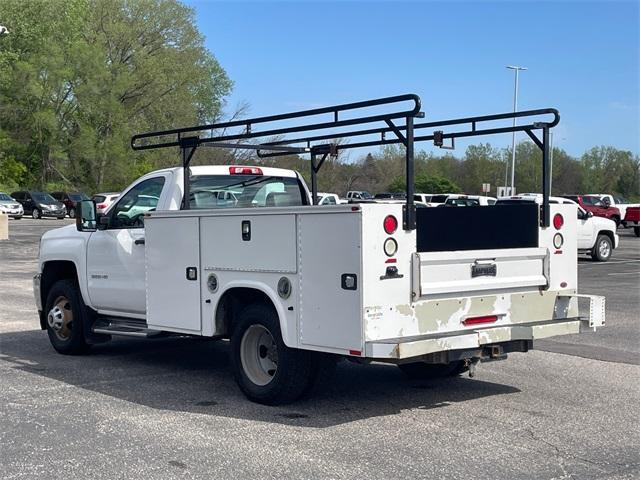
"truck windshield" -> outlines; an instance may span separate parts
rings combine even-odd
[[[197,209],[290,206],[298,206],[306,204],[299,184],[296,178],[255,175],[200,175],[191,177],[190,196],[190,209]]]

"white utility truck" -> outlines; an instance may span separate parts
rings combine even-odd
[[[234,375],[242,391],[251,400],[268,404],[289,403],[309,391],[320,374],[337,358],[395,363],[412,378],[473,372],[478,361],[504,359],[509,352],[528,352],[536,339],[581,332],[604,324],[604,298],[589,296],[590,314],[579,316],[577,274],[576,206],[548,202],[548,130],[558,122],[558,113],[551,109],[451,120],[441,124],[471,127],[449,133],[438,131],[414,137],[414,117],[421,118],[419,97],[412,94],[275,116],[138,135],[131,140],[135,150],[180,147],[183,166],[149,173],[129,186],[103,216],[97,216],[92,202],[81,202],[76,225],[49,231],[41,239],[38,274],[34,278],[34,291],[42,325],[57,352],[75,355],[116,335],[142,336],[182,335],[229,338]],[[415,208],[413,186],[413,142],[484,134],[515,131],[533,134],[542,148],[546,179],[542,203],[460,208]],[[309,205],[317,195],[316,175],[325,159],[342,148],[403,142],[407,158],[407,200],[405,204]],[[294,153],[311,155],[312,195],[297,172],[259,166],[188,166],[197,147],[256,149],[259,158]],[[553,121],[480,129],[481,122],[553,114]],[[256,129],[274,122],[327,115],[331,117],[298,126]],[[256,139],[300,132],[306,136],[259,143]],[[327,128],[366,125],[366,130],[327,132]],[[361,141],[327,145],[319,141],[345,137]],[[398,102],[412,103],[410,109],[387,111]],[[367,117],[354,115],[361,108],[374,109]],[[542,130],[542,141],[533,131]]]

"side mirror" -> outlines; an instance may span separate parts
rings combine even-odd
[[[96,211],[95,204],[90,200],[85,200],[77,203],[76,208],[76,227],[78,231],[90,231],[88,232],[96,231]]]

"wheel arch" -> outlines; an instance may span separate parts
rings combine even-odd
[[[228,338],[231,334],[234,316],[243,308],[248,305],[258,303],[265,304],[272,308],[278,316],[282,337],[285,344],[289,347],[295,347],[296,343],[293,328],[289,328],[286,311],[275,291],[263,284],[256,282],[245,283],[233,282],[225,287],[215,307],[214,322],[214,330],[217,335],[221,335]]]

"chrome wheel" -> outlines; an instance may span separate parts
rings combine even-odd
[[[278,364],[278,352],[276,342],[268,329],[262,325],[254,324],[245,331],[240,344],[240,354],[242,367],[246,375],[252,383],[260,386],[264,386],[271,382],[276,373]]]
[[[608,258],[611,252],[611,248],[609,242],[605,240],[601,240],[598,246],[598,252],[600,257],[604,259]]]
[[[41,215],[40,216],[40,211],[37,209],[33,209],[32,212],[32,218],[35,219],[39,219]]]
[[[60,296],[54,301],[53,306],[47,316],[47,321],[48,325],[55,334],[60,340],[65,341],[70,338],[73,319],[73,314],[69,300],[65,296]]]

